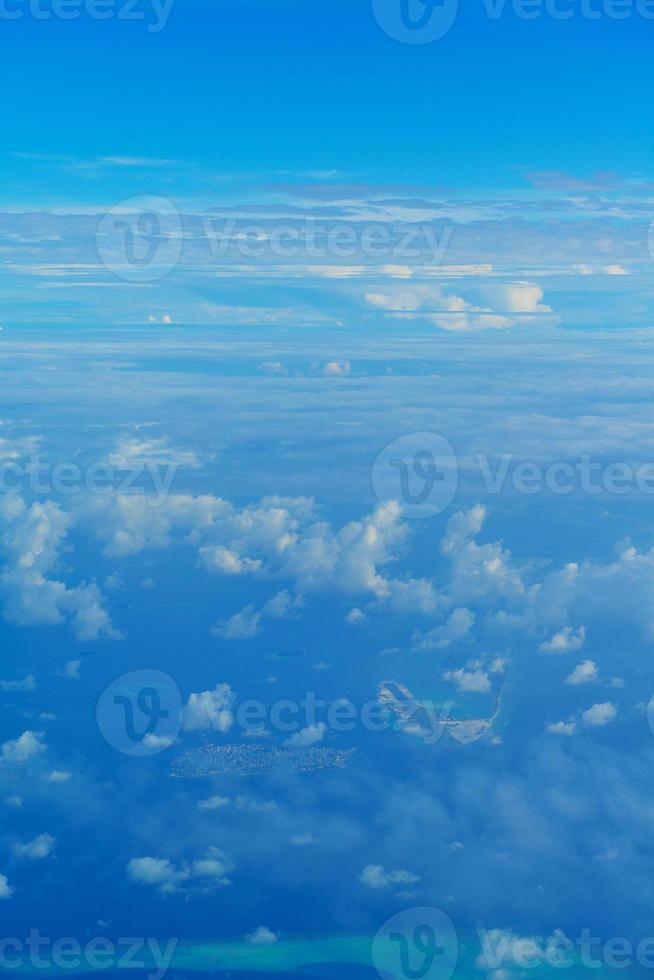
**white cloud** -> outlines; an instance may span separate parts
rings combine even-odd
[[[253,574],[261,570],[262,564],[261,560],[254,560],[247,558],[242,558],[233,551],[221,545],[204,546],[200,551],[200,561],[208,570],[226,575],[233,576],[248,574]]]
[[[557,734],[565,736],[572,736],[576,731],[576,723],[573,721],[568,722],[561,721],[549,724],[545,728],[548,733]]]
[[[249,605],[227,619],[219,622],[212,628],[213,634],[222,638],[230,640],[237,639],[250,639],[258,634],[261,617],[261,612],[257,612],[253,605]]]
[[[228,858],[215,847],[211,847],[204,858],[186,862],[175,863],[167,859],[148,856],[131,859],[127,866],[128,876],[133,882],[154,887],[163,894],[170,894],[183,889],[208,893],[218,887],[226,887],[232,883],[227,876],[233,867]]]
[[[227,732],[234,723],[234,716],[231,710],[235,699],[235,695],[229,684],[217,684],[213,690],[196,693],[192,693],[182,711],[182,728],[186,731],[202,731],[211,730],[219,732]]]
[[[291,835],[289,841],[291,845],[300,847],[307,846],[319,843],[319,841],[309,832]]]
[[[575,667],[571,674],[566,678],[565,683],[569,685],[580,685],[597,681],[599,675],[597,665],[591,660],[585,660]]]
[[[46,751],[47,747],[44,743],[44,733],[36,732],[28,730],[15,740],[11,740],[6,742],[0,746],[0,750],[3,760],[11,764],[20,764],[25,762],[37,755]]]
[[[366,622],[367,618],[365,614],[361,609],[354,607],[345,615],[345,621],[352,625],[361,625]]]
[[[606,725],[615,719],[617,715],[617,709],[614,704],[608,702],[604,703],[599,703],[594,705],[582,714],[582,720],[587,727],[601,727]]]
[[[32,840],[24,843],[18,842],[13,845],[14,853],[19,857],[25,857],[33,860],[42,859],[50,855],[55,847],[56,839],[47,833],[43,833]]]
[[[20,497],[4,495],[0,500],[0,594],[4,599],[2,611],[5,621],[18,626],[59,624],[69,620],[78,639],[88,641],[101,637],[118,638],[119,634],[112,626],[104,606],[101,593],[95,583],[84,583],[69,589],[65,583],[49,576],[59,565],[59,560],[74,519],[52,501],[32,503],[29,507]]]
[[[459,670],[444,672],[442,679],[456,683],[459,691],[467,693],[485,693],[491,690],[491,683],[488,674],[482,670],[467,671],[463,669],[457,669]]]
[[[494,307],[503,313],[520,314],[552,314],[552,308],[542,303],[543,291],[541,287],[533,283],[525,282],[503,284],[495,283],[485,288],[490,300],[492,298]]]
[[[170,494],[154,508],[138,495],[97,496],[86,504],[85,516],[105,545],[105,555],[112,557],[169,547],[176,536],[198,545],[199,561],[209,570],[224,574],[227,567],[233,572],[288,580],[298,595],[334,591],[342,594],[367,596],[396,608],[429,611],[442,604],[432,584],[424,580],[407,582],[384,577],[383,567],[400,558],[411,527],[401,519],[401,505],[392,502],[377,507],[371,514],[336,529],[314,517],[315,503],[307,498],[269,497],[239,510],[227,501],[208,496],[198,497]],[[274,600],[258,611],[251,604],[234,616],[218,623],[214,631],[225,638],[245,638],[255,636],[260,627],[262,615],[275,615]],[[287,613],[297,612],[300,599],[293,599]]]
[[[282,590],[265,603],[262,612],[263,615],[276,619],[284,619],[290,617],[300,610],[304,604],[302,597],[293,597],[288,590]]]
[[[212,629],[212,633],[224,639],[251,639],[259,633],[261,623],[264,618],[283,619],[294,616],[304,605],[303,597],[293,597],[288,590],[282,590],[265,603],[261,610],[256,611],[253,605],[249,605],[226,620],[219,621]]]
[[[552,315],[552,309],[541,302],[544,290],[532,283],[522,282],[502,285],[496,284],[481,291],[489,295],[491,305],[480,306],[457,295],[444,292],[441,287],[433,284],[415,284],[391,287],[384,292],[370,292],[365,294],[365,299],[368,304],[398,318],[409,319],[422,318],[444,330],[462,332],[489,329],[505,330],[525,322],[535,315]]]
[[[246,942],[251,945],[258,946],[267,946],[275,944],[278,940],[278,936],[266,926],[260,926],[251,933],[246,936]]]
[[[542,642],[539,646],[539,651],[546,654],[561,655],[576,651],[584,646],[586,637],[586,630],[584,626],[575,631],[571,627],[567,626],[560,631],[554,634],[549,640]]]
[[[413,636],[413,642],[417,649],[426,651],[440,649],[447,647],[454,643],[463,641],[468,637],[475,623],[475,616],[469,609],[462,607],[453,610],[444,624],[426,632],[416,631]]]
[[[326,376],[337,377],[348,376],[351,372],[351,366],[349,362],[339,362],[333,361],[328,363],[323,367],[323,372]]]
[[[290,736],[286,744],[293,748],[301,748],[310,746],[318,743],[322,741],[327,730],[327,725],[322,722],[318,722],[310,725]]]
[[[6,899],[10,898],[13,893],[13,889],[10,885],[7,878],[4,874],[0,874],[0,899]]]
[[[226,806],[230,803],[230,798],[217,795],[213,795],[215,796],[198,801],[198,809],[210,811],[220,809]]]
[[[380,865],[368,865],[362,870],[358,880],[363,884],[373,889],[384,889],[394,885],[405,884],[413,884],[421,881],[420,877],[405,870],[397,870],[387,871]]]
[[[169,736],[157,735],[153,733],[147,733],[143,739],[143,743],[146,748],[154,750],[164,750],[170,747],[175,742],[174,738]]]
[[[54,770],[48,774],[46,778],[48,783],[55,784],[62,784],[70,781],[72,777],[72,773],[67,771]]]
[[[520,965],[520,975],[526,970],[535,968],[546,962],[555,966],[563,964],[565,958],[561,952],[573,945],[562,930],[556,928],[546,940],[539,936],[521,936],[505,929],[479,930],[482,950],[475,960],[475,966],[481,970],[493,971],[489,974],[491,980],[510,980],[516,966]],[[513,969],[499,969],[505,965]]]
[[[7,692],[17,692],[32,691],[36,689],[36,682],[33,675],[29,675],[22,680],[0,680],[0,691]]]
[[[156,887],[166,894],[174,891],[189,877],[188,869],[180,870],[168,859],[146,856],[131,859],[128,864],[127,869],[129,877],[135,882]]]
[[[602,271],[607,275],[612,276],[627,276],[631,273],[624,266],[617,264],[609,264],[611,265],[604,266]]]
[[[194,469],[199,468],[201,464],[196,453],[191,450],[181,450],[170,447],[166,439],[162,438],[141,439],[125,435],[120,437],[115,450],[109,455],[109,461],[112,466],[121,469],[132,469],[140,467],[170,466],[174,467],[181,466]]]

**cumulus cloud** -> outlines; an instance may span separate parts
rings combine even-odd
[[[46,776],[47,782],[54,784],[62,784],[70,781],[72,777],[72,773],[67,771],[57,770],[53,770]]]
[[[230,798],[218,795],[214,795],[214,796],[198,801],[198,809],[211,811],[223,808],[230,804]]]
[[[125,435],[120,437],[115,450],[110,454],[109,459],[110,464],[119,469],[133,469],[139,467],[152,467],[157,466],[198,468],[201,464],[195,451],[171,448],[165,438],[142,439]]]
[[[292,734],[287,741],[288,745],[293,748],[299,748],[308,747],[323,741],[328,726],[322,722],[318,722],[310,725],[299,731]]]
[[[591,660],[585,660],[575,667],[571,674],[566,678],[565,683],[574,686],[594,682],[598,680],[599,675],[597,665]]]
[[[13,889],[9,882],[7,878],[4,874],[0,874],[0,899],[6,899],[10,898],[13,893]]]
[[[231,709],[234,703],[235,695],[229,684],[217,684],[214,690],[191,694],[182,711],[182,729],[189,732],[213,730],[219,732],[226,732],[231,728],[234,722],[234,716]]]
[[[267,618],[278,619],[284,619],[294,616],[302,609],[304,602],[302,597],[293,597],[288,590],[282,590],[265,603],[258,612],[252,604],[247,606],[227,619],[219,621],[211,630],[214,635],[228,640],[241,639],[251,639],[259,633],[262,621]]]
[[[250,639],[258,635],[262,615],[260,611],[256,611],[254,606],[250,604],[227,619],[219,621],[212,629],[213,634],[226,640],[245,639]]]
[[[241,557],[235,552],[221,545],[204,546],[200,551],[200,561],[210,571],[230,576],[234,576],[257,573],[262,567],[262,561]]]
[[[454,671],[448,671],[443,673],[443,679],[455,683],[460,691],[466,693],[485,693],[491,690],[491,684],[489,676],[485,671],[479,669],[473,670],[458,669]]]
[[[538,646],[541,653],[558,655],[565,654],[579,650],[584,646],[586,637],[586,629],[582,626],[575,631],[572,627],[566,626],[560,631],[556,633],[549,639],[543,642]]]
[[[25,857],[33,860],[45,858],[51,854],[56,844],[56,839],[47,833],[43,833],[32,840],[24,843],[18,842],[13,845],[14,853],[19,857]]]
[[[486,509],[478,505],[467,511],[454,514],[448,523],[440,550],[451,564],[446,596],[451,604],[471,606],[476,603],[486,615],[485,622],[491,629],[504,631],[519,630],[546,637],[537,645],[540,653],[557,655],[578,651],[586,643],[586,627],[570,625],[592,619],[599,623],[628,624],[641,629],[646,639],[654,637],[654,618],[648,598],[654,585],[654,549],[640,553],[633,547],[623,548],[616,559],[606,562],[570,562],[560,568],[546,568],[540,571],[527,563],[521,565],[501,542],[478,543],[487,517]]]
[[[296,614],[304,606],[304,601],[302,597],[295,597],[287,590],[282,590],[272,597],[264,606],[262,612],[263,615],[274,619],[283,619],[288,618]]]
[[[547,963],[552,967],[563,966],[567,957],[565,951],[571,948],[572,944],[563,931],[557,928],[546,939],[539,936],[521,936],[510,930],[497,929],[479,930],[481,950],[475,961],[475,965],[478,969],[492,971],[490,976],[498,980],[511,977],[513,969],[518,967],[520,973]]]
[[[389,287],[383,292],[369,292],[364,295],[368,304],[397,318],[408,319],[421,318],[444,330],[462,332],[489,329],[504,330],[525,322],[535,315],[552,315],[552,309],[542,302],[544,290],[532,283],[521,282],[490,287],[485,291],[490,294],[491,305],[479,305],[452,293],[446,293],[440,286],[432,284],[410,284]]]
[[[134,881],[143,884],[154,886],[164,892],[170,892],[176,890],[177,885],[188,878],[188,872],[182,872],[168,859],[147,856],[130,859],[127,868],[129,877]]]
[[[105,552],[110,558],[169,547],[176,537],[198,543],[199,562],[211,572],[264,575],[293,582],[297,594],[332,591],[351,595],[362,594],[380,600],[391,600],[403,590],[383,576],[381,569],[401,556],[403,546],[409,535],[409,527],[401,520],[401,506],[391,502],[377,507],[370,515],[336,529],[315,517],[315,504],[307,498],[265,498],[258,503],[239,509],[227,501],[208,496],[194,497],[172,494],[154,508],[140,496],[120,495],[97,497],[88,503],[86,516],[105,545]],[[253,608],[238,626],[247,632],[258,627]],[[275,615],[272,603],[265,611],[266,615]],[[428,593],[432,588],[430,583],[421,583]]]
[[[182,890],[198,891],[204,893],[208,893],[219,887],[225,887],[231,884],[228,874],[233,868],[231,861],[217,848],[211,847],[204,858],[176,863],[168,859],[148,856],[131,859],[127,866],[128,877],[135,883],[153,887],[163,894],[169,894]]]
[[[568,722],[560,721],[555,723],[551,723],[546,726],[546,730],[548,733],[566,736],[571,736],[576,733],[577,728],[576,724],[573,720]]]
[[[463,607],[454,609],[450,614],[445,623],[426,632],[416,631],[413,636],[413,642],[416,649],[425,651],[439,649],[447,647],[454,643],[461,642],[468,637],[475,623],[475,615],[468,609]]]
[[[349,362],[339,362],[333,361],[328,363],[323,367],[323,372],[326,376],[337,377],[348,376],[351,372],[351,366]]]
[[[420,877],[405,870],[398,870],[386,871],[382,865],[369,865],[364,868],[359,876],[359,881],[366,886],[376,890],[385,889],[395,885],[408,884],[413,884],[421,881]]]
[[[26,762],[30,759],[46,751],[47,747],[44,741],[44,733],[28,730],[16,739],[5,742],[0,747],[0,752],[4,761],[13,764],[21,764]]]
[[[582,713],[582,720],[587,727],[602,727],[614,720],[617,716],[617,709],[615,705],[609,702],[596,704]]]
[[[146,748],[158,751],[167,749],[174,744],[175,740],[172,736],[157,735],[149,732],[144,735],[143,744]]]
[[[79,680],[81,676],[80,672],[81,668],[81,660],[72,660],[67,662],[59,673],[60,676],[72,680]]]
[[[64,582],[52,577],[59,565],[60,556],[73,523],[73,518],[52,501],[34,503],[29,506],[18,496],[13,495],[0,498],[0,557],[2,564],[0,575],[0,597],[3,601],[2,613],[6,621],[16,626],[58,624],[69,621],[78,639],[87,641],[103,637],[118,638],[120,634],[113,628],[108,614],[103,605],[103,597],[95,583],[84,583],[70,589]]]
[[[278,940],[278,936],[266,926],[260,926],[251,933],[246,936],[246,942],[251,945],[258,946],[267,946],[275,944]]]
[[[21,680],[0,680],[0,691],[7,692],[19,692],[32,691],[36,689],[36,683],[34,675],[29,675]]]
[[[291,845],[300,847],[307,846],[319,843],[319,841],[309,832],[290,835],[289,842]]]

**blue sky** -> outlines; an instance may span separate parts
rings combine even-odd
[[[60,154],[82,159],[110,155],[180,159],[217,177],[229,172],[339,170],[368,181],[490,188],[521,186],[520,169],[561,170],[585,177],[596,170],[646,174],[651,166],[647,147],[650,25],[635,13],[628,19],[520,20],[509,6],[497,21],[488,18],[481,1],[463,5],[451,33],[433,45],[401,45],[381,32],[367,3],[325,2],[306,4],[276,0],[207,3],[194,1],[174,5],[165,29],[151,35],[140,21],[41,21],[25,18],[6,25],[2,71],[13,96],[4,119],[4,151]],[[20,164],[3,159],[3,188],[15,194],[31,179]],[[20,85],[13,84],[26,57],[35,70],[20,72]]]
[[[398,956],[380,960],[376,935],[427,924],[434,908],[451,919],[460,946],[459,977],[516,980],[525,975],[512,943],[527,940],[536,976],[561,975],[548,957],[555,944],[587,931],[636,945],[651,936],[652,637],[654,444],[651,332],[654,314],[650,51],[654,27],[646,1],[599,0],[519,7],[468,0],[443,38],[403,44],[394,37],[395,1],[179,0],[166,9],[143,0],[132,18],[92,18],[85,0],[78,19],[8,0],[0,8],[4,91],[0,169],[0,719],[0,893],[5,937],[126,937],[180,941],[176,970],[282,977],[327,976],[407,978]],[[325,705],[285,729],[274,712],[295,712],[311,694]],[[354,727],[340,729],[328,707],[356,711]],[[505,951],[495,961],[479,946],[484,929]],[[261,720],[249,726],[240,711],[254,701]],[[381,712],[383,731],[363,721],[365,710]],[[627,975],[650,975],[641,961]]]

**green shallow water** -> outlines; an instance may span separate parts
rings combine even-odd
[[[372,959],[372,941],[370,936],[342,936],[338,937],[302,937],[282,939],[271,945],[258,946],[242,941],[213,942],[209,941],[179,942],[167,970],[167,974],[194,973],[261,975],[289,975],[298,972],[305,976],[315,971],[315,976],[327,976],[325,968],[332,967],[337,971],[330,976],[338,977],[340,967],[344,976],[356,978],[358,968],[366,979],[377,976],[376,966],[381,968],[385,980],[406,980],[406,974],[397,966],[397,947],[390,943],[377,950],[376,965]],[[41,957],[48,965],[38,966],[27,961],[10,969],[0,964],[0,974],[59,976],[104,973],[106,977],[130,970],[162,980],[164,973],[160,972],[151,951],[141,949],[130,964],[121,962],[127,947],[116,945],[116,953],[111,963],[101,968],[95,967],[83,958],[80,964],[63,967],[44,952]],[[558,968],[544,964],[518,972],[535,980],[550,980],[557,977],[575,979],[590,975],[597,980],[606,980],[619,974],[623,977],[654,977],[654,970],[634,966],[618,970],[606,966],[590,969],[578,963],[568,968]],[[492,971],[474,964],[480,948],[478,942],[473,938],[460,942],[458,962],[452,980],[485,980]],[[446,976],[429,972],[424,980],[446,980]]]

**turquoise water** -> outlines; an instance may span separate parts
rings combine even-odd
[[[137,970],[159,980],[167,973],[177,976],[185,971],[190,973],[276,975],[288,975],[306,971],[317,976],[369,977],[378,975],[387,980],[406,980],[407,975],[400,964],[397,945],[386,938],[373,944],[372,937],[363,935],[330,937],[297,937],[282,939],[271,945],[254,945],[243,940],[218,942],[208,940],[178,943],[166,971],[149,950],[142,949],[126,963],[128,947],[116,945],[114,961],[102,968],[95,967],[84,958],[81,964],[62,967],[48,959],[48,953],[42,954],[43,965],[26,962],[15,968],[0,967],[0,973],[57,976],[103,972],[108,975],[127,970]],[[573,966],[557,967],[546,963],[520,968],[514,964],[503,964],[511,976],[530,976],[538,980],[550,980],[554,977],[576,978],[587,975],[603,980],[618,973],[624,977],[643,977],[651,975],[653,971],[634,964],[622,969],[607,966],[584,967],[577,957]],[[479,939],[470,933],[459,945],[458,956],[453,974],[435,968],[422,975],[424,980],[467,980],[471,978],[486,980],[494,971],[476,962],[480,951]],[[413,951],[411,961],[414,965],[418,962]]]

